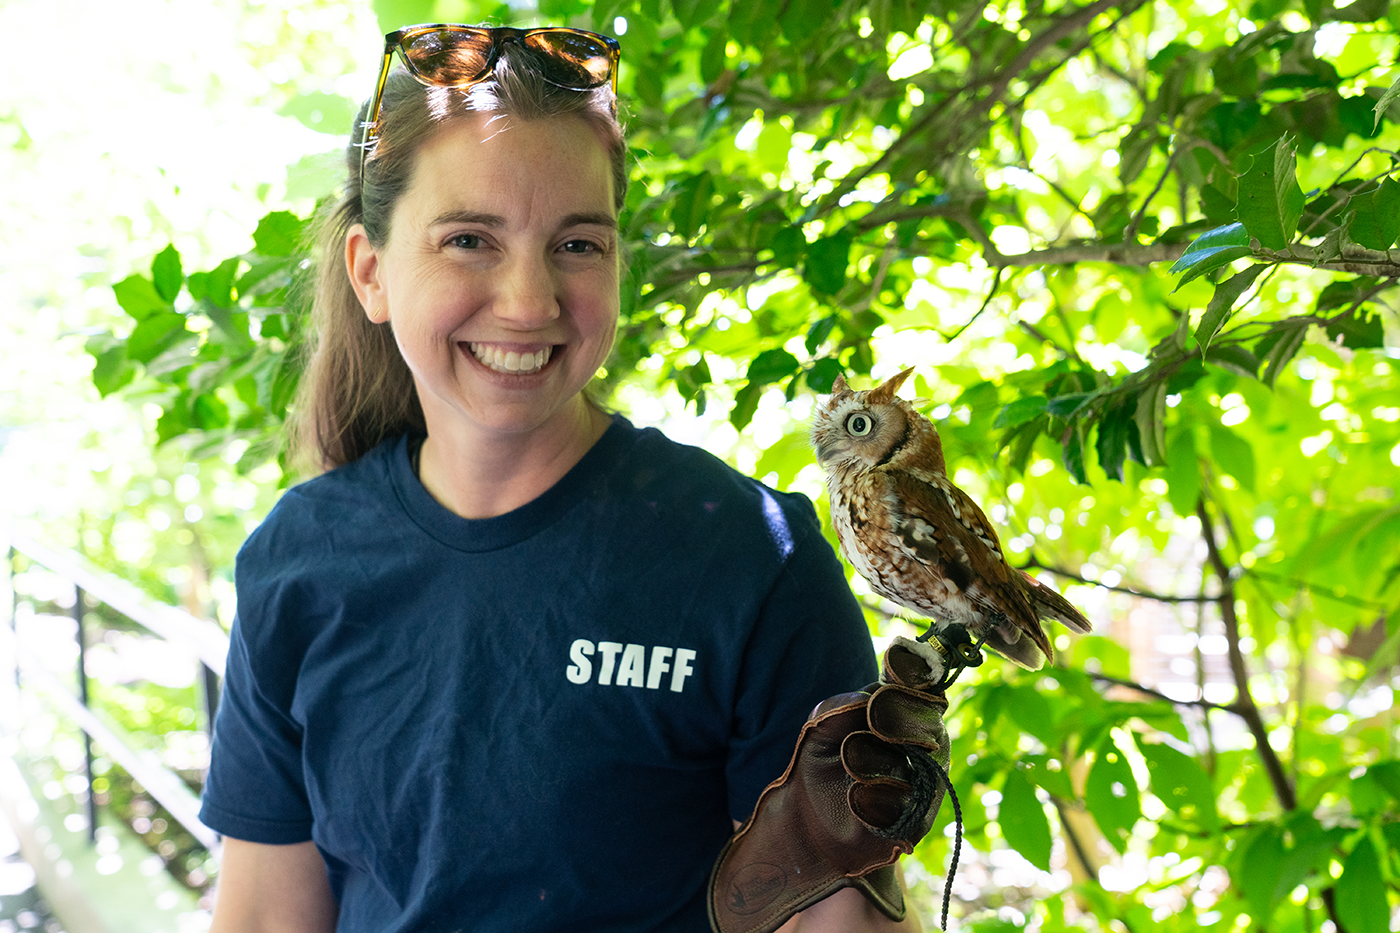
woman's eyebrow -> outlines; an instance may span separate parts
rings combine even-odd
[[[501,228],[507,225],[503,216],[483,212],[464,210],[446,212],[438,215],[431,221],[430,226],[437,226],[451,224],[475,224],[492,228]]]
[[[619,228],[617,218],[611,214],[598,212],[583,212],[567,215],[561,223],[561,227],[568,227],[580,225],[596,225],[615,229]]]

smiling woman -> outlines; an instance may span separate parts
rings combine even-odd
[[[859,610],[808,499],[771,491],[706,454],[607,413],[583,392],[611,352],[619,314],[619,212],[625,190],[624,149],[612,89],[616,44],[583,31],[429,26],[389,34],[384,68],[401,52],[411,72],[387,74],[359,119],[371,146],[348,148],[349,186],[320,231],[315,348],[301,398],[303,450],[327,472],[289,491],[240,552],[236,573],[239,603],[201,818],[228,837],[214,930],[581,929],[699,931],[708,929],[707,880],[723,846],[788,759],[808,711],[819,701],[875,680],[872,646]],[[811,906],[802,929],[888,929],[894,926],[852,888]],[[890,915],[899,890],[890,871],[881,910]]]

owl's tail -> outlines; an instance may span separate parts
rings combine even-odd
[[[1056,590],[1042,583],[1022,570],[1021,577],[1026,595],[1038,617],[1056,620],[1075,632],[1082,634],[1088,633],[1092,630],[1092,626],[1085,616]]]

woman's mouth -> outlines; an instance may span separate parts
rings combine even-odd
[[[540,371],[550,361],[554,347],[547,346],[537,351],[524,353],[513,350],[504,350],[499,347],[488,344],[468,343],[468,347],[473,357],[494,372],[516,375],[528,375]]]

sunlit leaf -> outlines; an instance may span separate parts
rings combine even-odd
[[[1014,767],[1007,772],[1002,789],[1002,797],[998,812],[998,823],[1007,844],[1042,871],[1049,871],[1052,840],[1048,819],[1033,787],[1020,770]]]
[[[132,360],[146,364],[186,334],[186,318],[182,315],[172,312],[165,312],[147,318],[140,323],[127,339],[127,356]]]
[[[1084,793],[1085,805],[1110,844],[1121,853],[1125,851],[1128,837],[1141,814],[1139,791],[1127,759],[1110,736],[1106,735],[1096,748],[1096,758],[1086,777]]]
[[[1337,880],[1335,896],[1338,917],[1349,933],[1387,933],[1390,911],[1387,901],[1386,887],[1375,848],[1368,836],[1362,835],[1344,862],[1342,876]]]
[[[1258,240],[1265,248],[1282,251],[1294,237],[1304,205],[1304,197],[1295,177],[1296,157],[1291,142],[1285,139],[1277,142],[1254,156],[1253,163],[1239,180],[1238,217],[1250,236]]]
[[[1195,759],[1163,743],[1140,742],[1139,746],[1148,767],[1151,790],[1166,806],[1177,812],[1182,819],[1211,831],[1218,830],[1220,823],[1216,807],[1216,796],[1209,777]]]
[[[180,256],[172,244],[157,254],[152,263],[152,279],[155,290],[162,300],[171,304],[178,295],[183,282],[183,273]]]
[[[113,289],[118,303],[127,314],[139,322],[159,313],[172,310],[171,303],[161,297],[151,280],[135,273],[115,285]]]
[[[1176,287],[1179,288],[1198,277],[1227,265],[1231,262],[1252,253],[1249,244],[1250,236],[1242,223],[1232,223],[1206,232],[1191,243],[1184,254],[1169,269],[1170,274],[1183,274]]]
[[[1243,293],[1268,267],[1261,264],[1256,264],[1233,276],[1217,286],[1206,310],[1194,334],[1196,340],[1204,350],[1207,350],[1228,319],[1233,310],[1235,304]]]

